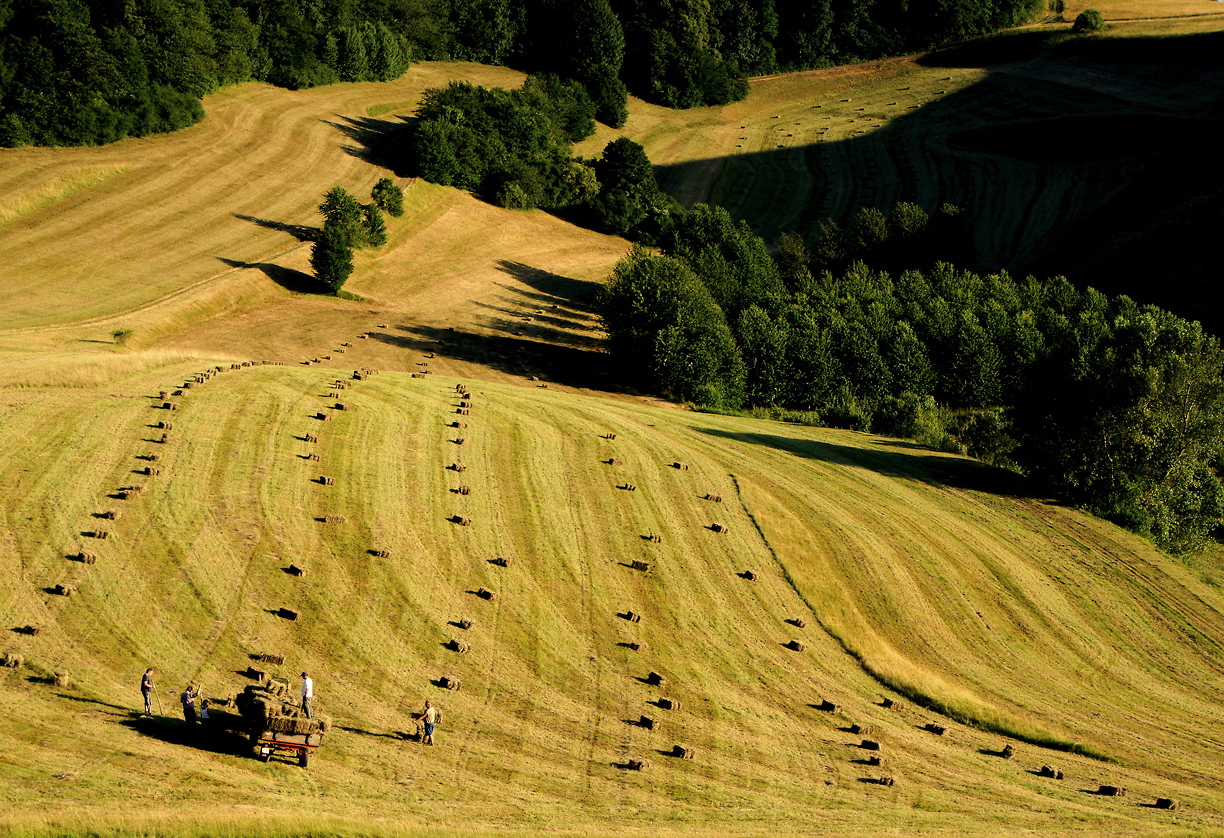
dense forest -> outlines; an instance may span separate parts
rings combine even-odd
[[[0,145],[87,145],[181,128],[202,118],[201,97],[221,86],[253,79],[295,89],[340,81],[383,80],[398,77],[413,59],[450,59],[502,64],[582,83],[594,105],[598,119],[617,128],[625,119],[626,89],[658,104],[681,107],[730,102],[746,95],[746,76],[870,59],[957,42],[1018,23],[1044,4],[1037,0],[561,0],[76,0],[0,0]]]
[[[1224,521],[1224,489],[1216,475],[1224,445],[1224,350],[1200,325],[1124,297],[1077,289],[1064,279],[1018,281],[1004,273],[980,276],[943,263],[891,275],[857,260],[835,272],[812,270],[818,263],[797,237],[784,235],[775,254],[742,222],[734,223],[724,209],[700,206],[674,215],[657,254],[638,248],[619,264],[600,301],[611,348],[645,387],[702,405],[722,409],[769,408],[774,416],[799,411],[805,421],[904,436],[1020,469],[1063,497],[1149,536],[1172,550],[1191,550]],[[882,222],[902,224],[901,237],[922,210],[902,206]]]

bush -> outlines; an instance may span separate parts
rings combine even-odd
[[[386,227],[380,209],[374,204],[363,207],[363,224],[366,243],[371,246],[378,247],[386,243],[387,237]]]
[[[1104,19],[1101,13],[1095,9],[1088,9],[1077,16],[1073,24],[1072,31],[1076,34],[1081,34],[1102,31],[1105,26]]]
[[[353,271],[352,251],[346,233],[330,220],[325,224],[318,240],[313,246],[310,261],[313,269],[318,280],[334,293],[338,293]]]
[[[381,178],[371,191],[371,199],[379,209],[394,217],[399,217],[403,215],[403,190],[389,178]]]

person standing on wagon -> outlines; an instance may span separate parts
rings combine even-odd
[[[312,718],[313,681],[305,670],[301,674],[303,680],[301,692],[302,698],[302,708],[304,715],[308,718]]]

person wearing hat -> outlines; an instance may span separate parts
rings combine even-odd
[[[305,670],[301,674],[303,681],[301,694],[302,696],[302,708],[304,715],[308,718],[312,718],[313,681]]]

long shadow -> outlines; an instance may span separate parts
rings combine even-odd
[[[760,445],[804,457],[834,464],[859,468],[898,478],[915,480],[929,485],[1024,498],[1038,497],[1026,479],[1012,472],[972,460],[931,454],[881,452],[845,445],[769,434],[739,433],[710,428],[697,428],[701,433],[746,444]]]
[[[1224,124],[1224,89],[1211,75],[1224,51],[1224,33],[1128,38],[1072,38],[1061,32],[1028,30],[979,40],[915,59],[927,68],[984,68],[983,78],[955,91],[912,84],[917,77],[898,77],[894,102],[844,103],[833,93],[812,95],[812,109],[767,151],[738,151],[720,158],[728,163],[711,197],[770,239],[789,229],[809,237],[827,214],[843,225],[861,205],[888,211],[896,201],[920,201],[929,212],[947,201],[962,208],[972,223],[972,242],[966,253],[920,257],[953,259],[963,267],[986,272],[1006,269],[1016,276],[1066,276],[1073,283],[1164,307],[1217,333],[1224,327],[1224,299],[1216,291],[1218,268],[1215,241],[1224,222],[1224,157],[1216,149]],[[818,183],[831,177],[829,188],[787,195],[788,172],[796,168],[810,171]],[[831,113],[850,135],[836,139],[824,137]],[[679,174],[679,166],[658,166],[661,184]],[[904,267],[928,267],[912,256]],[[847,160],[871,162],[847,170]]]
[[[533,289],[536,293],[528,296],[540,303],[563,305],[593,313],[595,297],[601,287],[599,283],[567,277],[512,260],[498,260],[497,265],[499,270],[506,273]]]
[[[300,241],[314,241],[321,229],[315,227],[281,222],[234,213],[234,217],[257,225],[267,229],[271,229],[290,234]]]
[[[533,375],[561,385],[615,392],[627,392],[617,376],[617,368],[611,356],[605,353],[536,341],[524,336],[482,335],[467,331],[420,325],[400,325],[394,333],[374,332],[369,339],[416,353],[432,350],[439,357],[481,365],[506,374],[525,377]]]
[[[261,271],[270,279],[278,285],[292,292],[306,294],[325,294],[330,295],[330,290],[313,276],[297,270],[270,263],[250,263],[218,256],[217,259],[230,267],[246,269],[257,269]]]
[[[410,166],[406,156],[402,151],[405,131],[416,121],[413,117],[396,116],[389,118],[365,117],[352,117],[334,114],[335,120],[320,120],[344,134],[353,143],[342,146],[345,153],[371,164],[391,169],[399,177],[408,175]]]
[[[166,743],[202,751],[238,755],[245,753],[247,748],[246,739],[232,732],[208,727],[201,723],[189,728],[184,720],[156,717],[137,716],[120,721],[119,723],[147,737]]]

